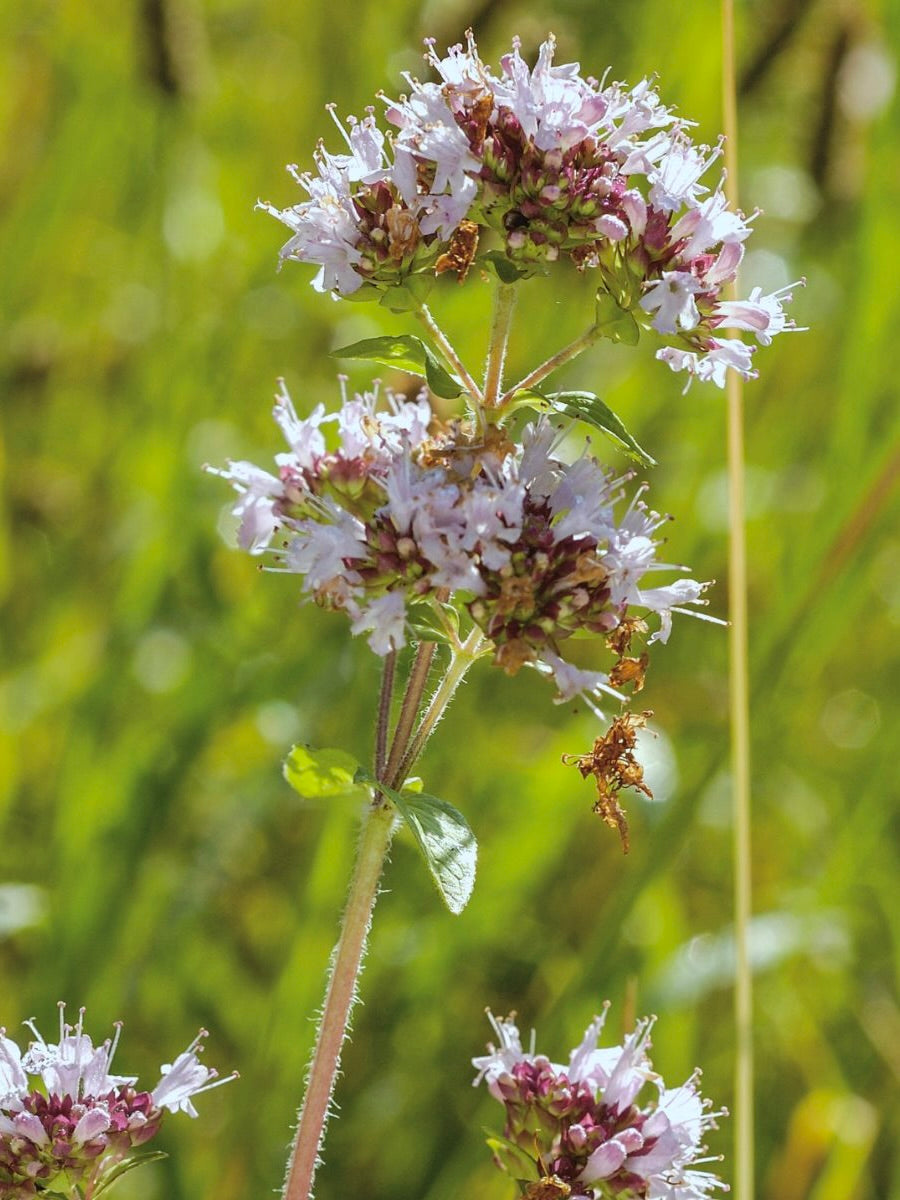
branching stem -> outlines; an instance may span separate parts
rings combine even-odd
[[[427,306],[423,303],[416,311],[416,315],[426,328],[448,366],[458,375],[471,397],[474,405],[483,407],[484,399],[483,393],[466,367],[460,356],[435,319]]]
[[[406,752],[409,741],[422,700],[437,644],[430,642],[421,642],[418,647],[415,654],[394,735],[390,753],[383,778],[389,786],[396,787],[399,779],[401,762]]]
[[[536,386],[556,370],[571,361],[592,345],[603,335],[598,325],[592,325],[586,332],[542,363],[504,393],[499,402],[500,408],[510,402],[516,393]]]
[[[446,672],[441,680],[400,764],[398,785],[407,776],[413,764],[422,752],[434,728],[449,704],[456,690],[470,666],[483,652],[485,641],[479,629],[474,628],[459,651],[453,655]]]
[[[392,650],[386,656],[384,660],[376,729],[374,765],[376,778],[383,779],[387,761],[387,743],[393,687],[396,670],[396,651]]]
[[[517,293],[516,289],[513,285],[505,284],[498,280],[495,287],[493,315],[483,394],[484,406],[488,409],[497,407],[500,398],[503,369]]]
[[[383,867],[391,841],[396,812],[378,795],[365,814],[355,867],[328,984],[310,1072],[287,1173],[282,1200],[310,1200],[321,1145],[349,1021]],[[459,650],[453,651],[444,675],[412,739],[416,716],[420,711],[436,644],[420,642],[411,669],[388,759],[376,777],[391,787],[399,787],[449,702],[465,672],[477,656],[481,635],[476,629]],[[382,684],[376,740],[387,723],[394,667],[386,661]]]

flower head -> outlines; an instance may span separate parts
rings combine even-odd
[[[172,1064],[162,1067],[162,1077],[152,1092],[138,1090],[136,1077],[110,1073],[121,1031],[118,1025],[113,1037],[96,1046],[83,1031],[83,1009],[74,1028],[66,1022],[61,1004],[58,1042],[48,1044],[31,1021],[26,1022],[34,1036],[24,1053],[0,1028],[0,1194],[11,1200],[20,1200],[48,1191],[66,1191],[74,1187],[95,1194],[105,1185],[114,1169],[157,1134],[166,1109],[196,1116],[191,1097],[234,1078],[216,1079],[216,1072],[200,1064],[198,1056],[204,1030]]]
[[[278,476],[241,462],[218,471],[239,493],[232,512],[241,520],[239,541],[254,553],[274,555],[274,568],[302,575],[304,590],[321,606],[347,612],[353,633],[367,633],[369,646],[381,656],[406,644],[408,623],[423,607],[448,603],[483,632],[497,664],[512,676],[528,664],[554,679],[560,701],[612,691],[607,672],[578,669],[561,657],[561,644],[579,630],[606,635],[644,611],[659,613],[658,639],[667,637],[673,611],[701,602],[704,585],[683,577],[663,587],[647,587],[651,574],[672,568],[658,562],[655,532],[665,519],[647,508],[639,491],[622,514],[623,483],[586,453],[570,464],[556,456],[557,431],[544,419],[525,430],[522,445],[513,444],[499,428],[480,436],[467,421],[437,422],[424,396],[408,401],[387,391],[383,408],[378,389],[344,398],[339,412],[327,415],[319,408],[302,421],[282,387],[274,413],[292,449],[277,456]]]
[[[700,1096],[696,1072],[682,1086],[670,1089],[653,1069],[648,1056],[653,1020],[642,1020],[620,1045],[599,1047],[606,1012],[594,1018],[565,1067],[535,1053],[534,1036],[528,1053],[523,1050],[519,1031],[512,1019],[498,1021],[489,1013],[500,1046],[489,1045],[489,1054],[472,1060],[478,1072],[475,1084],[485,1081],[492,1095],[505,1106],[504,1143],[493,1143],[498,1163],[522,1181],[524,1164],[529,1163],[536,1181],[558,1183],[560,1194],[583,1200],[660,1200],[666,1196],[684,1200],[702,1200],[724,1186],[714,1175],[697,1170],[704,1132],[715,1127],[715,1114]]]
[[[706,183],[722,149],[695,143],[688,123],[660,101],[653,81],[645,78],[632,87],[583,75],[579,63],[557,63],[553,34],[540,45],[533,67],[526,62],[518,38],[496,68],[483,63],[470,30],[465,45],[451,46],[443,58],[429,39],[425,57],[439,83],[406,76],[407,92],[396,99],[383,98],[390,135],[378,129],[373,111],[338,127],[350,153],[331,154],[321,144],[314,155],[315,173],[292,172],[309,198],[285,209],[260,204],[293,231],[280,256],[316,264],[315,288],[347,297],[365,287],[381,292],[416,278],[421,296],[435,275],[453,267],[461,283],[481,246],[499,246],[517,274],[527,275],[563,259],[596,276],[599,294],[608,293],[644,327],[675,341],[658,355],[673,369],[722,386],[728,368],[750,379],[749,354],[724,353],[714,331],[721,326],[754,333],[762,346],[794,324],[785,316],[781,294],[763,297],[757,288],[747,301],[722,301],[723,289],[735,279],[752,219],[729,207],[720,178]]]

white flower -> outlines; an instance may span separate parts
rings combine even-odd
[[[676,333],[679,329],[688,330],[695,328],[701,319],[694,297],[704,291],[704,284],[687,270],[664,271],[661,278],[650,283],[639,305],[646,313],[655,313],[652,322],[652,327],[662,334]]]
[[[157,1106],[172,1112],[181,1111],[196,1119],[198,1114],[192,1102],[194,1096],[230,1081],[234,1076],[218,1079],[216,1071],[207,1067],[199,1061],[198,1054],[202,1041],[207,1035],[205,1030],[201,1030],[185,1051],[170,1064],[164,1064],[161,1068],[161,1079],[151,1093],[152,1099]]]
[[[541,662],[547,665],[557,688],[557,695],[554,699],[555,703],[560,704],[568,702],[580,695],[590,697],[602,691],[616,695],[609,686],[609,678],[607,673],[580,669],[547,649],[541,656]]]
[[[684,204],[696,205],[700,194],[709,190],[698,181],[721,152],[721,145],[711,150],[708,146],[696,146],[685,135],[672,138],[662,158],[648,173],[650,186],[649,198],[654,207],[667,212],[673,212]]]
[[[325,440],[320,428],[325,418],[325,409],[323,404],[318,404],[307,418],[299,419],[283,380],[279,380],[279,387],[273,411],[273,415],[291,449],[293,457],[290,463],[304,469],[312,469],[319,458],[325,453],[326,447]]]
[[[672,228],[671,239],[673,243],[685,238],[689,239],[680,254],[684,259],[689,260],[718,244],[734,244],[743,242],[750,234],[749,222],[741,213],[730,209],[721,183],[712,194],[681,216]]]
[[[429,200],[438,201],[448,190],[452,204],[442,209],[436,203],[429,218],[419,222],[424,233],[439,231],[442,237],[448,237],[466,214],[477,193],[477,185],[467,172],[477,173],[482,165],[470,150],[467,138],[458,125],[439,85],[430,83],[422,84],[407,76],[412,90],[411,96],[396,102],[389,102],[386,117],[401,129],[395,140],[395,154],[397,164],[404,153],[434,163],[435,175],[427,199],[417,201],[427,209]],[[394,175],[394,180],[408,204],[417,199],[412,193],[410,165],[403,165],[400,176]]]
[[[753,349],[737,339],[721,339],[711,338],[712,349],[703,355],[673,347],[664,347],[656,352],[656,358],[668,364],[673,371],[688,371],[689,379],[683,390],[687,391],[693,378],[711,382],[724,389],[727,369],[732,368],[745,379],[755,378],[757,374],[751,367]]]
[[[611,480],[594,460],[585,455],[570,466],[563,466],[550,500],[554,521],[553,530],[557,541],[572,536],[589,536],[599,541],[606,541],[616,530],[610,491]]]
[[[319,265],[320,269],[313,281],[313,287],[320,292],[335,291],[343,295],[350,295],[362,285],[363,279],[355,269],[363,257],[357,246],[360,236],[358,217],[352,202],[347,174],[339,162],[320,149],[316,155],[316,164],[320,173],[318,177],[293,171],[295,179],[309,192],[310,200],[281,210],[266,202],[259,201],[256,206],[274,216],[293,231],[293,235],[280,251],[280,259],[294,259]]]
[[[205,470],[230,481],[240,497],[232,508],[232,513],[240,519],[238,542],[241,547],[253,554],[260,554],[266,549],[278,524],[278,519],[274,511],[275,502],[282,495],[282,486],[279,479],[248,462],[229,462],[227,470],[207,466]]]
[[[367,631],[372,631],[367,643],[376,654],[383,657],[391,651],[402,648],[406,643],[405,634],[406,604],[402,591],[391,591],[376,598],[358,612],[351,624],[351,633],[357,634]]]
[[[366,558],[365,529],[361,521],[336,504],[329,496],[321,502],[322,520],[305,519],[296,524],[292,538],[285,553],[285,568],[290,572],[305,575],[305,589],[312,591],[322,588],[336,580],[343,579],[352,585],[358,583],[358,577],[354,571],[346,566],[345,560],[357,560]]]
[[[717,322],[721,328],[731,328],[753,332],[761,345],[770,345],[774,336],[787,330],[797,330],[795,324],[785,314],[783,304],[792,300],[791,287],[797,285],[790,285],[764,296],[760,287],[753,288],[748,299],[743,301],[720,302],[714,309],[712,317],[721,319]]]
[[[512,1019],[498,1019],[488,1010],[487,1016],[499,1041],[499,1046],[488,1045],[489,1054],[473,1058],[472,1063],[478,1073],[472,1084],[476,1087],[485,1079],[489,1090],[497,1099],[502,1099],[502,1095],[497,1086],[499,1080],[511,1075],[512,1070],[518,1063],[534,1061],[533,1046],[530,1054],[525,1053],[522,1047],[519,1030]]]
[[[502,59],[503,76],[494,86],[495,104],[512,110],[526,135],[541,151],[564,150],[577,144],[597,129],[608,111],[608,99],[580,76],[577,62],[553,67],[555,39],[552,35],[541,45],[534,70],[530,72],[519,52],[519,41],[515,38],[512,52]]]
[[[22,1096],[28,1089],[27,1077],[22,1065],[21,1053],[17,1044],[3,1035],[4,1031],[0,1029],[0,1106],[7,1107]]]

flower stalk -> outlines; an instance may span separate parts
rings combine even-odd
[[[499,406],[503,407],[511,401],[518,392],[534,388],[551,374],[577,357],[597,341],[603,335],[599,325],[593,324],[584,333],[540,364],[504,393],[499,402]]]
[[[483,405],[485,397],[456,350],[434,317],[427,305],[423,303],[414,313],[425,327],[448,366],[456,373],[470,395],[473,403],[478,406]]]
[[[357,995],[357,983],[383,866],[391,840],[394,812],[384,804],[373,804],[367,811],[360,840],[355,867],[328,984],[323,1011],[283,1193],[284,1200],[309,1200],[339,1065],[341,1050],[347,1034],[351,1011]]]
[[[514,286],[498,280],[496,284],[489,350],[483,391],[485,408],[494,408],[498,406],[502,385],[502,376],[511,325],[515,307],[517,292]]]

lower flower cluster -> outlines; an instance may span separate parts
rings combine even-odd
[[[640,612],[659,613],[660,624],[650,640],[667,640],[672,612],[699,601],[705,586],[685,577],[660,588],[646,585],[653,571],[674,569],[657,561],[655,533],[665,519],[646,508],[639,492],[621,514],[626,478],[616,478],[586,453],[572,464],[558,457],[560,435],[546,419],[526,428],[521,444],[513,444],[497,426],[478,433],[465,420],[440,425],[423,396],[412,403],[388,394],[389,409],[379,409],[377,391],[344,399],[340,412],[327,417],[321,407],[301,421],[284,390],[276,401],[275,416],[289,442],[291,452],[277,456],[278,476],[241,461],[220,472],[240,494],[233,511],[241,519],[240,542],[252,552],[274,551],[278,568],[304,576],[304,589],[322,606],[347,612],[353,633],[368,633],[369,646],[380,656],[405,645],[410,627],[427,606],[439,616],[446,604],[479,627],[492,644],[495,663],[511,675],[528,664],[554,677],[560,701],[610,688],[609,674],[577,669],[560,656],[560,644],[578,631],[607,635]]]
[[[23,1200],[46,1193],[94,1198],[124,1170],[140,1161],[132,1158],[133,1152],[149,1143],[158,1132],[166,1110],[197,1116],[191,1097],[234,1078],[216,1079],[216,1072],[200,1063],[198,1056],[204,1030],[175,1061],[162,1067],[160,1080],[151,1092],[136,1089],[137,1078],[110,1074],[120,1032],[97,1047],[83,1031],[83,1009],[76,1026],[67,1025],[61,1005],[58,1043],[47,1043],[31,1022],[27,1022],[35,1036],[25,1053],[0,1028],[0,1196],[5,1200]]]
[[[583,1200],[702,1200],[724,1186],[714,1174],[698,1169],[704,1131],[715,1127],[715,1115],[698,1093],[696,1073],[680,1087],[668,1089],[647,1058],[652,1020],[642,1020],[620,1046],[597,1047],[606,1014],[595,1018],[565,1067],[522,1047],[519,1031],[513,1021],[490,1018],[500,1043],[472,1062],[479,1072],[475,1084],[485,1081],[492,1095],[505,1106],[506,1120],[503,1137],[490,1140],[498,1165],[518,1179],[527,1197],[554,1196]]]

